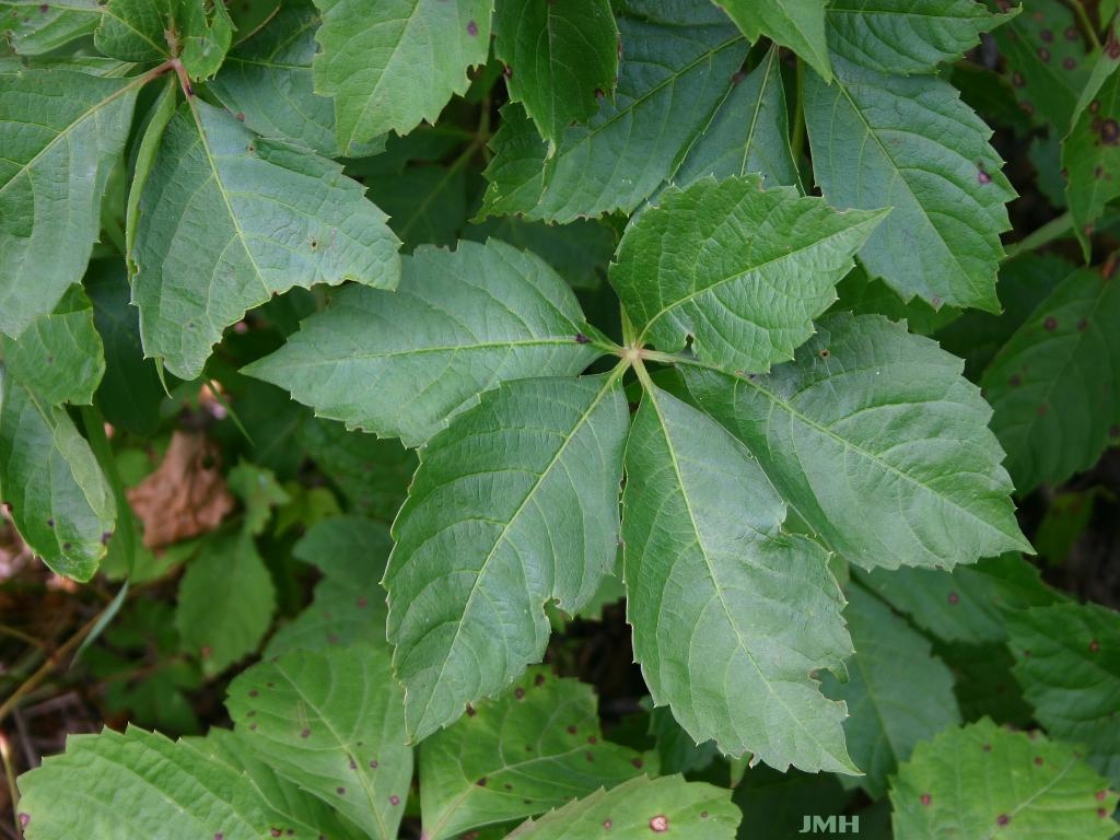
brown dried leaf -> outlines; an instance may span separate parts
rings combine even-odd
[[[215,529],[235,505],[219,467],[218,448],[201,434],[175,431],[161,466],[138,486],[128,491],[128,499],[134,511],[144,524],[144,545],[150,549],[156,549]]]

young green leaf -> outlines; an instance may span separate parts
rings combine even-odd
[[[124,835],[149,838],[221,838],[225,840],[260,840],[279,827],[269,820],[273,813],[245,774],[184,742],[172,742],[162,735],[131,727],[123,734],[106,728],[101,734],[70,736],[65,754],[47,759],[42,766],[20,777],[20,819],[27,840],[110,840]]]
[[[993,409],[992,428],[1008,454],[1007,466],[1020,493],[1026,493],[1043,481],[1057,483],[1094,464],[1105,448],[1120,435],[1120,394],[1116,386],[1116,373],[1120,368],[1120,283],[1097,270],[1083,269],[1068,276],[1056,287],[998,353],[980,382]]]
[[[1004,616],[1007,610],[1021,610],[1031,606],[1052,604],[1062,596],[1042,582],[1038,569],[1017,553],[1012,552],[999,557],[985,558],[974,565],[957,567],[951,572],[936,569],[906,568],[891,570],[856,571],[855,578],[891,605],[892,609],[905,615],[916,625],[941,640],[950,642],[1001,643],[1008,639]]]
[[[127,138],[138,87],[135,80],[99,77],[69,70],[30,70],[12,74],[0,74],[0,98],[5,104],[0,116],[0,145],[4,150],[0,165],[0,296],[0,332],[16,338],[36,316],[50,314],[70,284],[80,282],[99,229],[99,208],[111,169],[117,163]]]
[[[459,718],[467,704],[500,691],[543,654],[551,628],[542,607],[550,598],[571,613],[594,597],[601,579],[613,571],[619,530],[617,502],[629,413],[618,374],[578,379],[555,378],[512,381],[483,394],[479,405],[460,415],[421,450],[421,463],[393,529],[396,542],[384,580],[389,593],[389,639],[395,646],[394,665],[406,688],[406,715],[411,738],[418,741]]]
[[[806,61],[828,82],[832,78],[825,26],[826,0],[722,0],[720,4],[752,43],[764,36],[783,46],[788,47]]]
[[[909,566],[952,566],[1011,550],[1031,550],[1016,522],[1010,496],[1012,485],[1000,462],[1004,454],[986,424],[991,412],[976,387],[960,376],[962,362],[939,349],[935,343],[881,317],[838,314],[819,321],[817,336],[798,350],[795,361],[774,369],[770,376],[742,378],[696,367],[684,370],[685,382],[698,403],[746,445],[781,495],[835,553],[864,568]]]
[[[360,642],[384,646],[387,611],[385,592],[380,583],[392,543],[387,527],[360,516],[341,516],[328,519],[314,526],[292,549],[293,556],[318,567],[324,576],[315,587],[313,603],[291,622],[283,626],[271,637],[265,651],[266,659],[293,650],[321,650],[334,645],[344,646]]]
[[[213,3],[206,0],[109,0],[103,7],[103,17],[95,34],[95,45],[104,55],[130,62],[150,62],[179,57],[190,78],[197,80],[209,79],[219,68],[232,40],[233,24],[223,3]]]
[[[931,739],[941,731],[962,722],[953,693],[953,675],[943,661],[931,655],[931,644],[880,600],[856,585],[844,591],[848,601],[844,614],[856,652],[847,662],[850,679],[843,684],[827,673],[823,675],[822,690],[832,699],[845,701],[850,716],[844,721],[845,738],[854,763],[866,774],[858,781],[875,800],[887,793],[888,777],[896,772],[899,762],[907,760],[917,742]]]
[[[985,719],[969,726],[946,731],[915,748],[911,761],[901,767],[891,789],[894,835],[899,840],[939,840],[946,837],[1044,837],[1050,840],[1106,840],[1114,836],[1116,825],[1110,817],[1117,804],[1117,794],[1107,791],[1107,784],[1081,759],[1073,746],[1049,741],[1039,733],[1010,732]]]
[[[1115,715],[1120,707],[1120,617],[1113,611],[1094,604],[1065,603],[1006,613],[1010,641],[1008,645],[1016,660],[1015,674],[1035,712],[1037,719],[1053,737],[1088,747],[1088,762],[1109,778],[1113,786],[1120,786],[1120,730]]]
[[[253,750],[283,777],[332,807],[376,840],[395,840],[404,810],[413,768],[412,750],[405,745],[404,716],[401,692],[393,677],[388,651],[360,645],[346,648],[335,647],[319,652],[297,651],[250,668],[230,684],[227,705],[236,728]]]
[[[116,505],[111,490],[89,446],[63,408],[48,404],[0,366],[0,498],[10,505],[10,516],[26,543],[56,573],[84,582],[93,577],[115,527]]]
[[[560,4],[530,0],[504,0],[498,3],[494,21],[496,57],[505,63],[510,101],[521,102],[544,138],[555,142],[572,122],[584,122],[597,111],[599,97],[613,94],[618,72],[619,34],[609,0],[579,0]]]
[[[835,57],[836,82],[829,86],[812,73],[805,80],[805,113],[816,177],[826,199],[836,207],[869,209],[892,206],[891,215],[874,233],[859,255],[871,274],[880,276],[907,301],[916,294],[938,308],[943,304],[1000,311],[994,283],[1003,251],[998,235],[1010,228],[1005,204],[1016,195],[1001,170],[1003,163],[987,141],[992,131],[964,104],[949,83],[935,77],[907,77],[880,73]]]
[[[17,341],[0,336],[0,351],[7,373],[34,393],[37,402],[48,405],[56,405],[67,402],[78,405],[89,405],[105,370],[105,359],[102,341],[95,327],[92,305],[80,287],[71,287],[52,314],[35,318]]]
[[[536,820],[528,820],[507,836],[507,840],[581,840],[592,837],[609,837],[613,840],[646,840],[661,833],[672,832],[683,837],[702,837],[706,840],[733,840],[742,815],[730,801],[730,792],[706,783],[685,781],[683,776],[670,776],[653,780],[643,777],[633,779],[609,791],[600,791],[548,813]]]
[[[887,74],[934,73],[940,63],[955,61],[978,43],[980,35],[997,27],[1019,14],[1021,6],[1002,14],[994,14],[984,4],[970,0],[921,0],[900,4],[895,0],[832,0],[827,9],[828,43],[834,53],[855,64]]]
[[[368,840],[368,835],[341,816],[332,807],[302,790],[252,749],[248,734],[237,733],[215,727],[210,729],[205,738],[191,738],[186,741],[191,747],[224,763],[237,772],[242,773],[256,791],[260,799],[270,810],[271,837],[289,835],[297,839],[327,837],[337,840]]]
[[[22,55],[38,55],[56,50],[75,40],[92,34],[100,22],[102,7],[98,0],[53,0],[49,4],[38,0],[7,0],[0,3],[0,34],[6,35],[16,53]]]
[[[724,429],[695,409],[652,385],[644,394],[626,448],[626,487],[623,497],[624,576],[628,593],[627,616],[633,628],[634,650],[656,705],[671,705],[675,717],[697,742],[714,739],[722,751],[736,757],[750,750],[754,758],[782,770],[791,765],[811,771],[858,772],[846,752],[842,727],[844,705],[825,699],[811,673],[821,668],[839,668],[852,647],[839,612],[843,601],[839,587],[827,569],[827,553],[811,540],[782,531],[786,508],[750,455]]]
[[[531,669],[497,700],[483,702],[449,728],[434,734],[420,747],[419,770],[424,837],[430,840],[446,840],[474,828],[538,814],[605,787],[610,788],[641,773],[644,763],[641,754],[602,740],[594,695],[590,687],[572,679],[560,679],[543,667]]]
[[[315,35],[321,19],[311,0],[299,0],[284,4],[268,22],[231,50],[216,78],[208,87],[228,109],[239,117],[253,131],[262,136],[287,139],[306,146],[325,156],[347,151],[339,148],[336,132],[334,102],[328,97],[317,94],[313,89],[312,63],[316,53]],[[373,150],[355,146],[350,153],[360,156]]]
[[[235,534],[223,534],[205,541],[200,555],[191,562],[180,583],[176,621],[184,649],[200,658],[203,671],[209,676],[216,675],[258,648],[271,623],[276,603],[275,588],[267,567],[257,551],[251,535],[247,531]]]
[[[553,154],[519,106],[508,106],[502,110],[503,123],[491,144],[496,154],[485,173],[490,183],[480,215],[524,213],[525,218],[564,222],[617,210],[632,211],[665,182],[672,179],[692,144],[700,137],[725,95],[746,55],[747,45],[732,26],[723,23],[678,27],[624,18],[619,23],[624,50],[615,100],[603,100],[596,115],[584,126],[569,127],[559,139]]]
[[[396,238],[386,226],[384,214],[364,198],[360,185],[341,175],[341,167],[300,147],[257,137],[230,114],[195,99],[182,105],[168,124],[140,201],[134,253],[134,299],[140,309],[142,334],[148,355],[162,357],[169,371],[187,380],[198,376],[210,351],[226,327],[240,319],[245,311],[292,287],[351,280],[381,288],[394,288],[400,272]]]
[[[465,93],[469,84],[467,69],[485,63],[489,49],[492,0],[384,0],[373,14],[365,0],[315,0],[323,19],[317,37],[321,48],[314,61],[315,92],[334,97],[339,148],[348,155],[377,136],[393,131],[402,136],[425,120],[433,124],[452,95]]]
[[[776,46],[771,48],[761,62],[742,79],[739,74],[732,77],[733,84],[708,125],[692,145],[673,180],[682,189],[709,175],[719,180],[732,176],[761,175],[766,186],[780,185],[797,186],[799,178],[790,143],[788,110],[781,72],[780,51]]]
[[[418,446],[447,424],[449,418],[475,401],[476,395],[504,381],[526,377],[578,374],[601,353],[578,339],[587,328],[573,292],[541,259],[494,240],[484,245],[462,242],[454,253],[425,247],[403,260],[402,285],[392,294],[363,289],[348,289],[336,296],[327,310],[306,320],[284,348],[242,370],[291,391],[294,398],[315,408],[318,414],[384,436],[399,436],[408,446]]]
[[[1108,204],[1120,194],[1120,76],[1120,49],[1103,51],[1099,56],[1073,112],[1071,129],[1062,144],[1062,165],[1068,173],[1066,193],[1076,232],[1087,262],[1091,254],[1089,239],[1097,222]]]
[[[659,197],[659,203],[638,216],[624,235],[609,276],[642,343],[652,343],[665,352],[682,350],[691,337],[693,350],[702,359],[732,370],[767,371],[772,363],[793,358],[793,351],[813,333],[812,319],[824,312],[836,297],[834,286],[853,266],[852,258],[886,213],[835,211],[819,198],[804,198],[791,188],[763,189],[760,177],[752,176],[722,180],[704,179],[683,191],[671,186]]]

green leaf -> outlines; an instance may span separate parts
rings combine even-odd
[[[242,370],[291,391],[295,399],[314,407],[319,415],[345,421],[348,427],[401,438],[407,446],[418,446],[447,424],[449,418],[475,401],[476,395],[506,380],[579,373],[600,354],[593,346],[576,340],[587,328],[573,292],[541,259],[494,240],[484,245],[462,242],[454,253],[425,247],[404,260],[401,286],[392,294],[364,289],[348,289],[334,297],[328,310],[306,320],[284,348]]]
[[[1078,471],[1091,467],[1115,435],[1120,419],[1120,394],[1115,383],[1120,361],[1120,282],[1091,269],[1079,270],[1063,279],[998,353],[980,382],[993,409],[992,428],[1008,454],[1007,467],[1019,492],[1025,494],[1042,482],[1059,483]]]
[[[298,443],[321,471],[337,486],[349,503],[349,511],[388,523],[392,521],[407,495],[407,488],[417,464],[416,455],[395,440],[380,440],[371,435],[346,430],[343,424],[324,420],[311,419],[301,424],[297,434]]]
[[[552,225],[541,222],[530,222],[510,216],[485,219],[482,223],[465,226],[461,235],[468,240],[482,242],[489,238],[499,239],[522,250],[530,251],[544,260],[576,290],[598,288],[606,274],[608,264],[616,249],[618,238],[616,233],[606,225],[594,220],[578,220],[565,225]]]
[[[176,625],[179,629],[183,649],[199,657],[204,673],[208,676],[216,675],[258,648],[271,623],[276,601],[275,588],[268,570],[257,551],[251,535],[245,531],[237,534],[222,534],[207,540],[199,556],[191,562],[179,585]]]
[[[1115,786],[1120,786],[1120,730],[1115,715],[1120,707],[1120,618],[1115,611],[1093,604],[1066,603],[1007,613],[1006,618],[1010,637],[1009,646],[1016,659],[1015,676],[1023,687],[1026,698],[1034,707],[1037,719],[1052,737],[1088,746],[1088,761]]]
[[[618,73],[619,33],[609,0],[579,0],[560,4],[527,0],[504,0],[498,3],[494,23],[495,36],[494,55],[505,63],[510,101],[521,102],[545,139],[557,141],[572,122],[584,122],[598,110],[598,97],[612,94]]]
[[[105,369],[103,346],[94,324],[92,305],[80,287],[71,287],[52,314],[36,318],[24,331],[17,342],[0,336],[0,350],[8,373],[35,394],[36,401],[48,405],[56,405],[67,402],[89,406]]]
[[[273,508],[287,503],[291,500],[288,494],[280,485],[272,471],[243,462],[231,469],[228,476],[228,488],[241,500],[245,508],[245,521],[242,527],[250,534],[258,536],[265,530],[271,518]]]
[[[940,63],[955,61],[979,43],[979,36],[1014,18],[1023,8],[1018,7],[1004,14],[994,14],[982,4],[969,0],[921,0],[900,4],[895,0],[833,0],[827,9],[829,46],[834,53],[851,62],[887,74],[933,73]]]
[[[671,186],[661,194],[658,204],[639,215],[624,235],[609,276],[642,343],[651,342],[664,352],[680,351],[691,337],[693,351],[702,359],[730,369],[765,371],[775,362],[793,359],[793,351],[813,333],[812,321],[836,299],[834,285],[853,267],[852,257],[885,214],[864,212],[838,213],[818,198],[802,198],[792,187],[763,190],[761,178],[704,179],[683,191]]]
[[[508,840],[576,840],[607,835],[614,840],[647,840],[653,834],[670,831],[684,837],[703,837],[707,840],[733,840],[742,815],[730,801],[730,791],[704,783],[688,783],[680,775],[651,780],[644,777],[633,779],[609,791],[600,791],[523,824],[507,836]]]
[[[1066,193],[1076,232],[1087,262],[1092,254],[1089,239],[1107,204],[1120,194],[1120,72],[1120,54],[1114,57],[1106,50],[1098,58],[1073,112],[1071,128],[1062,145],[1062,166],[1068,172]]]
[[[935,77],[885,75],[834,57],[835,83],[829,86],[813,73],[805,79],[805,112],[816,178],[826,199],[836,207],[870,209],[892,206],[891,215],[874,233],[859,255],[871,274],[880,276],[906,300],[917,294],[938,309],[943,304],[1000,311],[994,285],[999,261],[1004,254],[998,235],[1010,228],[1005,204],[1016,195],[1001,170],[1003,163],[987,141],[992,132],[948,83]]]
[[[102,10],[99,0],[53,0],[49,4],[39,0],[10,0],[0,3],[0,33],[4,34],[18,55],[38,55],[56,50],[75,40],[92,34],[100,21]]]
[[[385,631],[387,615],[386,593],[379,584],[393,543],[385,526],[357,516],[342,516],[323,521],[314,526],[292,549],[293,556],[318,567],[325,577],[316,584],[312,603],[290,623],[281,627],[271,638],[265,650],[266,659],[293,650],[321,650],[334,645],[345,646],[359,642],[386,646]]]
[[[502,125],[491,143],[495,155],[485,174],[490,182],[480,216],[521,213],[528,219],[563,222],[617,210],[632,211],[676,173],[688,151],[707,127],[746,55],[747,45],[732,26],[723,24],[677,27],[624,18],[619,23],[624,52],[615,99],[601,101],[598,113],[584,126],[568,127],[557,142],[553,155],[519,105],[504,107]],[[620,160],[632,161],[632,165],[618,166]]]
[[[1060,137],[1068,130],[1079,97],[1089,77],[1094,60],[1075,13],[1068,5],[1057,0],[1032,0],[1023,6],[1029,13],[1019,15],[1007,25],[993,33],[1002,60],[1004,75],[1009,81],[1021,109],[1031,116],[1036,124],[1052,127],[1052,132]]]
[[[140,309],[142,333],[147,354],[163,358],[167,369],[184,379],[198,377],[211,347],[221,338],[222,330],[240,319],[245,311],[294,286],[308,287],[319,282],[337,285],[348,279],[380,288],[394,288],[398,278],[397,238],[386,227],[384,214],[363,197],[360,185],[342,176],[340,166],[298,147],[257,137],[230,114],[195,99],[182,105],[168,124],[138,207],[141,223],[135,239],[134,299]]]
[[[976,387],[961,376],[962,361],[941,351],[933,341],[906,333],[906,328],[880,317],[838,314],[819,321],[817,335],[798,350],[796,361],[776,368],[770,376],[742,378],[693,368],[684,371],[685,381],[700,406],[744,442],[782,496],[835,553],[864,568],[896,568],[901,565],[951,567],[1011,550],[1031,550],[1017,525],[1009,496],[1012,490],[995,436],[985,427],[991,413]]]
[[[207,0],[108,0],[103,9],[103,17],[95,35],[95,45],[102,54],[128,62],[151,62],[179,57],[191,79],[202,80],[212,77],[221,65],[232,39],[233,25],[223,3],[214,3]]]
[[[154,363],[143,358],[137,310],[129,305],[131,293],[124,261],[118,260],[94,260],[84,282],[93,307],[93,318],[104,346],[105,370],[96,394],[96,403],[107,422],[116,427],[144,436],[153,434],[160,423],[160,408],[164,395]]]
[[[820,74],[827,82],[832,80],[825,25],[826,0],[722,0],[721,5],[752,43],[764,36],[794,51]]]
[[[1106,840],[1115,834],[1116,824],[1109,818],[1117,803],[1117,794],[1106,791],[1107,783],[1094,772],[1071,746],[1051,742],[1037,733],[1011,732],[985,720],[966,727],[947,730],[931,741],[917,745],[910,762],[902,766],[891,790],[894,836],[899,840],[933,840],[948,837],[1044,837],[1048,840]]]
[[[316,52],[315,36],[320,20],[318,12],[309,0],[298,0],[284,5],[260,28],[231,50],[215,80],[208,87],[228,109],[244,121],[251,130],[262,136],[287,139],[302,144],[325,156],[332,156],[340,151],[336,133],[334,103],[330,98],[314,93],[312,77],[312,62]],[[353,153],[360,156],[372,149],[355,147]]]
[[[641,754],[602,740],[595,697],[590,687],[572,679],[560,679],[544,668],[533,668],[496,701],[484,702],[447,729],[432,735],[420,748],[419,768],[424,837],[434,840],[456,837],[467,830],[537,814],[622,782],[643,772]]]
[[[124,735],[106,728],[100,735],[73,735],[68,738],[66,754],[47,758],[42,766],[20,777],[20,807],[26,840],[114,840],[123,836],[154,838],[222,838],[226,840],[260,840],[271,835],[270,811],[246,775],[184,742],[173,742],[161,735],[130,727]]]
[[[755,173],[762,175],[765,186],[781,185],[794,186],[800,182],[789,139],[789,118],[785,91],[781,74],[780,50],[772,46],[758,66],[743,78],[741,72],[732,76],[733,84],[708,125],[692,145],[674,178],[674,183],[683,188],[710,174],[718,180]]]
[[[1015,552],[998,557],[986,558],[971,566],[959,566],[951,572],[933,569],[907,568],[856,573],[856,578],[922,629],[944,641],[974,643],[1007,641],[1004,613],[1053,603],[1062,596],[1042,582],[1038,569]]]
[[[190,746],[226,764],[234,770],[243,774],[256,791],[259,798],[271,810],[270,823],[277,828],[271,830],[269,836],[274,836],[274,830],[280,830],[284,834],[290,831],[295,838],[331,837],[335,840],[365,840],[369,836],[343,818],[326,803],[302,791],[253,750],[247,736],[218,728],[211,728],[205,738],[195,738],[188,741]]]
[[[412,775],[412,750],[405,745],[402,695],[393,677],[388,651],[360,645],[314,652],[296,651],[253,667],[231,682],[227,703],[237,731],[277,773],[332,807],[376,840],[396,839]]]
[[[127,137],[138,87],[133,79],[102,78],[69,70],[37,70],[0,75],[0,98],[6,103],[0,118],[0,144],[4,149],[0,170],[0,332],[16,338],[36,316],[51,313],[69,285],[80,281],[99,230],[99,206],[111,171],[121,155]]]
[[[315,0],[323,18],[317,38],[321,48],[313,64],[315,91],[334,98],[339,147],[347,154],[376,137],[391,131],[403,136],[424,120],[433,124],[453,94],[464,94],[469,86],[468,67],[486,63],[490,38],[491,0],[385,0],[373,14],[365,0]]]
[[[813,541],[782,531],[786,508],[754,461],[729,434],[700,412],[651,384],[644,395],[627,444],[623,512],[624,572],[628,595],[627,616],[633,628],[634,652],[656,705],[670,705],[676,718],[697,743],[713,738],[723,752],[736,757],[750,750],[754,758],[784,771],[790,764],[811,771],[857,772],[846,751],[841,726],[845,706],[825,699],[810,671],[839,667],[852,648],[840,614],[843,597],[826,564],[828,554]]]
[[[838,299],[831,309],[847,311],[857,315],[864,314],[875,314],[884,315],[894,321],[906,321],[911,332],[920,335],[930,335],[939,328],[954,321],[961,316],[961,311],[944,306],[939,312],[917,296],[906,302],[892,289],[879,280],[870,278],[862,266],[858,265],[835,287]],[[976,313],[993,320],[997,318],[987,313]]]
[[[845,737],[854,762],[866,775],[858,780],[874,800],[887,793],[888,776],[895,774],[899,762],[907,760],[918,742],[930,739],[942,730],[959,724],[961,719],[953,693],[953,675],[942,661],[931,655],[931,644],[881,601],[858,586],[852,586],[845,593],[849,602],[843,612],[857,653],[847,662],[850,680],[842,684],[829,674],[825,674],[822,688],[827,696],[846,703],[850,715],[844,722]]]
[[[84,582],[92,578],[106,552],[106,544],[115,527],[116,507],[113,494],[86,440],[81,436],[64,409],[47,404],[0,366],[0,498],[11,505],[10,516],[26,543],[56,573]]]
[[[394,666],[406,689],[406,714],[410,736],[417,741],[458,719],[467,704],[504,688],[543,653],[551,630],[543,608],[550,598],[572,613],[595,596],[601,579],[613,571],[619,530],[617,500],[629,414],[618,374],[577,379],[550,378],[510,382],[484,394],[478,406],[460,415],[421,450],[421,463],[393,529],[395,545],[384,580],[389,593],[389,640],[395,645]]]
[[[453,248],[457,240],[459,230],[466,224],[468,217],[468,174],[463,168],[455,165],[448,167],[424,165],[410,166],[402,172],[377,175],[368,184],[368,196],[389,215],[391,228],[404,243],[407,251],[422,243]]]

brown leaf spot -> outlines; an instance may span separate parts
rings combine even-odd
[[[1065,57],[1062,63],[1064,68],[1067,70],[1071,70],[1075,69],[1077,65],[1076,60],[1072,57]]]
[[[467,28],[467,32],[471,37],[477,36],[479,31],[477,23],[473,20],[468,22]]]
[[[219,449],[201,434],[175,431],[161,465],[139,485],[127,491],[128,499],[134,511],[144,524],[144,546],[154,550],[214,530],[233,509],[234,501],[217,466]]]
[[[1009,380],[1009,384],[1013,387],[1019,387],[1022,383],[1022,376],[1017,373],[1011,376]]]
[[[955,605],[959,603],[960,598],[957,592],[954,591],[949,593],[948,597],[948,601],[950,605]]]
[[[667,831],[669,827],[669,819],[664,815],[658,815],[650,819],[649,823],[651,830],[657,833],[662,833]]]
[[[1095,639],[1090,641],[1089,649],[1091,653],[1098,653],[1100,649],[1100,645],[1098,640]]]
[[[1102,121],[1099,128],[1099,134],[1102,142],[1106,145],[1115,145],[1120,142],[1120,124],[1114,119],[1109,118]]]
[[[519,686],[515,690],[514,695],[517,700],[523,700],[525,696],[525,689]]]
[[[997,825],[1001,826],[1005,826],[1009,824],[1010,820],[1010,816],[1006,814],[1002,814],[997,817]]]
[[[309,738],[311,734],[311,730],[308,728],[303,728],[300,733],[300,737],[304,739]]]
[[[1053,331],[1058,327],[1058,323],[1057,319],[1053,316],[1048,316],[1043,323],[1044,328],[1048,331]]]
[[[920,801],[923,806],[929,806],[932,801],[932,796],[928,793],[923,793],[920,798]]]

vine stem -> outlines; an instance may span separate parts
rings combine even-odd
[[[1006,258],[1010,259],[1023,253],[1035,250],[1064,237],[1073,229],[1073,218],[1070,212],[1066,212],[1040,227],[1018,242],[1009,245],[1006,249]]]
[[[65,658],[79,646],[84,639],[99,623],[105,610],[101,610],[64,643],[30,676],[0,705],[0,723],[18,706],[21,700],[30,693],[60,665]]]
[[[1090,18],[1081,0],[1070,0],[1069,4],[1072,8],[1083,30],[1090,40],[1091,44],[1094,49],[1101,49],[1101,43]]]

